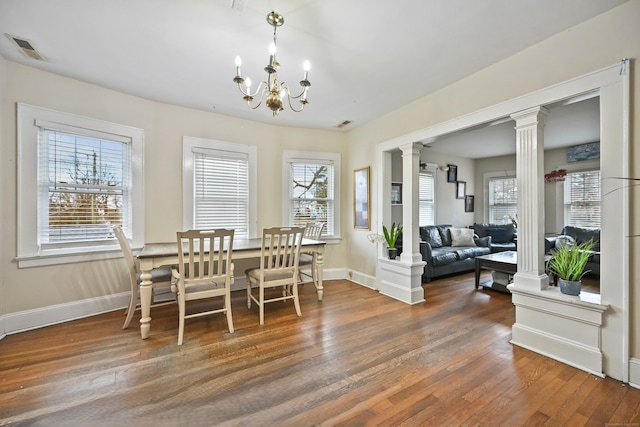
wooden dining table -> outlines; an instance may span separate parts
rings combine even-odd
[[[149,337],[151,325],[150,308],[152,300],[152,277],[151,270],[158,267],[178,264],[178,246],[176,241],[169,243],[145,243],[142,249],[137,255],[141,276],[140,292],[141,308],[140,330],[142,339]],[[302,248],[304,252],[312,253],[315,259],[317,270],[317,280],[314,284],[317,292],[319,302],[323,297],[323,255],[326,242],[318,240],[305,239],[302,242]],[[262,238],[245,239],[234,238],[232,256],[232,260],[243,259],[259,258],[261,254]]]

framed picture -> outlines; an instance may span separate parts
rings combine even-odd
[[[359,229],[370,229],[370,207],[369,203],[370,197],[370,190],[369,186],[370,174],[370,167],[366,167],[360,169],[354,170],[354,228]]]
[[[456,198],[459,199],[464,199],[466,195],[466,181],[457,181],[456,186]]]
[[[391,190],[391,204],[402,204],[402,183],[392,183]]]
[[[465,212],[474,212],[474,196],[472,195],[466,195],[465,198]]]
[[[457,165],[448,164],[447,181],[448,182],[457,182]]]

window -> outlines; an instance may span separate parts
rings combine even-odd
[[[183,200],[184,229],[229,228],[235,230],[235,236],[242,238],[255,237],[255,192],[256,148],[252,146],[214,141],[184,136],[183,143]]]
[[[435,211],[436,213],[435,204],[435,166],[431,167],[429,164],[424,170],[422,168],[419,174],[419,226],[435,225]]]
[[[142,152],[143,130],[24,104],[18,104],[18,267],[26,267],[92,260],[119,256],[119,253],[108,253],[120,247],[111,232],[111,225],[120,225],[135,246],[141,246],[143,242],[144,218],[142,190]]]
[[[517,213],[517,181],[516,177],[493,177],[489,179],[489,222],[496,224],[503,224],[511,222],[511,217],[515,218]]]
[[[564,183],[564,202],[565,224],[580,227],[589,227],[600,228],[601,224],[601,191],[600,182],[601,178],[599,170],[588,170],[590,171],[569,172]]]
[[[323,231],[323,238],[339,236],[339,184],[340,158],[339,154],[329,153],[306,152],[284,151],[283,156],[283,200],[285,205],[283,211],[285,216],[283,219],[288,225],[303,226],[308,222],[324,222],[326,225]]]
[[[91,137],[55,129],[55,124],[35,121],[40,130],[38,148],[40,161],[38,175],[38,181],[40,185],[38,217],[38,240],[40,248],[73,247],[81,247],[102,244],[104,240],[114,239],[110,228],[113,224],[121,226],[125,234],[129,234],[128,208],[130,204],[131,177],[130,172],[130,139],[119,140],[114,136],[105,135],[107,139]]]

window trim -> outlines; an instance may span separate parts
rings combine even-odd
[[[19,268],[43,266],[116,258],[121,256],[120,248],[116,240],[111,244],[69,248],[53,248],[44,250],[39,248],[37,238],[38,210],[38,140],[39,128],[35,122],[48,122],[75,129],[77,133],[90,133],[94,131],[124,137],[131,140],[131,221],[130,225],[132,246],[141,247],[144,242],[144,192],[143,169],[144,133],[142,129],[69,113],[54,110],[22,103],[17,103],[17,225],[17,259]]]
[[[183,136],[182,174],[183,188],[183,229],[188,230],[194,228],[193,222],[194,208],[194,166],[192,150],[194,148],[242,153],[248,155],[249,167],[249,228],[248,232],[249,238],[257,238],[257,232],[257,147],[251,145],[220,141],[188,136]]]
[[[296,160],[308,160],[311,162],[332,162],[334,167],[334,175],[333,179],[334,187],[333,191],[334,197],[334,210],[333,214],[334,222],[333,226],[334,234],[331,236],[324,236],[322,239],[329,243],[338,243],[341,239],[341,208],[340,204],[341,198],[341,153],[288,150],[284,150],[282,157],[282,218],[283,224],[289,224],[290,213],[289,184],[291,180],[289,162]]]

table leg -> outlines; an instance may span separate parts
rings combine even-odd
[[[481,266],[480,260],[476,259],[475,262],[475,289],[478,289],[479,287],[480,280]]]
[[[146,340],[149,336],[151,318],[150,315],[150,309],[152,297],[152,283],[151,279],[152,277],[150,270],[143,270],[141,273],[140,296],[141,304],[141,315],[140,324],[141,338]]]
[[[317,273],[317,285],[314,281],[314,284],[316,287],[318,295],[318,300],[322,302],[323,296],[323,252],[317,252],[314,254]]]

